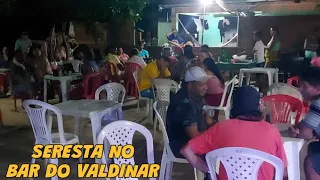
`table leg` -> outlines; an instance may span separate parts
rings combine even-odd
[[[246,84],[249,85],[250,85],[251,73],[247,73],[246,76]]]
[[[44,90],[43,88],[44,96],[44,102],[47,102],[47,81],[48,80],[44,79]]]
[[[123,120],[123,115],[122,108],[118,108],[117,111],[118,120]]]
[[[278,83],[278,71],[274,73],[275,81],[275,83]]]
[[[241,87],[243,83],[243,78],[244,74],[243,71],[240,70],[239,77],[239,87]]]
[[[284,145],[285,150],[287,158],[288,164],[287,170],[288,172],[288,180],[300,180],[300,164],[299,160],[300,148],[298,147],[298,143],[289,142],[285,142]]]
[[[99,132],[100,134],[101,126],[101,121],[102,117],[100,117],[99,113],[95,112],[93,112],[89,114],[89,117],[91,122],[92,132],[93,141],[93,145],[96,145],[97,143],[97,139]],[[99,164],[100,160],[96,158],[95,161],[97,164],[98,162]]]
[[[268,85],[271,86],[273,82],[273,77],[271,73],[269,72],[267,73],[268,79]]]
[[[80,132],[79,134],[80,130],[80,117],[76,116],[74,118],[74,130],[75,136],[76,134],[79,138],[79,136]]]
[[[7,76],[8,76],[9,88],[10,94],[6,94],[9,95],[11,96],[13,91],[12,80],[11,73],[8,73]]]
[[[62,97],[62,101],[64,102],[68,100],[67,84],[67,81],[63,80],[60,81],[60,82]]]

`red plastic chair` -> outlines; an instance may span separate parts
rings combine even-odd
[[[94,99],[95,97],[95,93],[97,89],[101,86],[105,84],[105,74],[101,73],[92,73],[88,75],[83,79],[83,88],[84,92],[82,96],[87,99]]]
[[[293,76],[295,77],[292,77],[287,80],[287,84],[291,85],[298,88],[300,87],[300,83],[299,78],[298,76]]]
[[[263,102],[262,100],[265,110],[266,111],[270,111],[270,121],[272,124],[279,123],[289,123],[290,117],[290,113],[292,112],[296,112],[295,124],[297,124],[300,120],[303,108],[303,103],[298,99],[294,97],[287,95],[279,94],[275,94],[277,95],[272,95],[263,97]]]
[[[125,65],[125,74],[126,80],[125,85],[126,91],[128,96],[133,96],[137,98],[138,98],[139,94],[138,93],[138,86],[137,88],[135,80],[133,76],[133,72],[138,71],[142,69],[140,65],[136,63],[132,63],[128,62]]]

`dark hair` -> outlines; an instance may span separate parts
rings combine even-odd
[[[279,28],[277,26],[273,26],[271,27],[273,30],[274,31],[279,35],[280,35]]]
[[[207,68],[209,70],[217,77],[222,84],[224,84],[224,81],[220,73],[220,71],[218,67],[215,63],[215,61],[211,58],[207,58],[203,60],[203,63]]]
[[[320,68],[318,67],[310,66],[304,70],[299,76],[300,81],[304,81],[307,82],[313,86],[320,86]]]
[[[201,48],[201,50],[204,50],[209,51],[210,50],[209,46],[205,44],[206,45],[202,45]]]
[[[203,53],[207,54],[208,57],[210,57],[210,52],[207,50],[203,49],[199,51],[201,52],[199,53]]]
[[[131,51],[131,56],[138,55],[139,54],[139,50],[137,48],[133,48]]]
[[[158,59],[165,59],[163,60],[169,63],[172,62],[169,60],[171,59],[165,56],[162,56]]]
[[[187,44],[184,48],[184,56],[185,56],[189,59],[193,59],[195,57],[193,53],[193,49],[192,46],[188,45]]]
[[[93,55],[91,51],[87,51],[86,53],[85,51],[84,57],[84,61],[92,61],[93,59]]]
[[[256,31],[255,30],[254,35],[260,39],[262,39],[262,32],[260,31]]]
[[[94,58],[95,56],[94,60],[96,61],[100,61],[103,60],[103,59],[100,49],[95,48],[94,50],[93,48]]]
[[[28,32],[23,32],[22,31],[21,36],[28,36]]]
[[[110,45],[106,50],[106,54],[113,53],[117,52],[116,51],[116,46]]]

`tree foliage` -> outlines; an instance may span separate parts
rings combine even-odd
[[[143,10],[148,4],[148,0],[0,0],[0,10],[5,16],[25,18],[48,18],[53,21],[74,20],[78,20],[92,22],[109,20],[110,18],[119,17],[129,19],[138,20]]]

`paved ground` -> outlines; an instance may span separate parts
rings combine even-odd
[[[5,178],[6,171],[9,164],[14,163],[18,164],[25,163],[29,163],[31,159],[30,155],[32,154],[32,148],[34,144],[34,138],[32,130],[25,112],[21,108],[20,101],[18,105],[19,112],[13,112],[12,109],[14,108],[12,99],[0,99],[0,106],[4,125],[20,127],[19,129],[8,131],[4,130],[0,130],[0,180],[6,179]],[[142,108],[140,112],[140,117],[136,120],[136,107],[134,102],[129,102],[127,106],[124,107],[124,118],[127,120],[134,121],[143,124],[151,130],[152,128],[151,122],[149,122],[143,118],[145,112],[145,108]],[[189,165],[183,164],[175,164],[173,171],[173,180],[190,180],[194,179],[193,170]],[[134,139],[133,144],[136,148],[135,159],[138,164],[145,162],[146,156],[145,147],[145,142],[141,135],[137,135]],[[158,132],[154,138],[155,140],[154,144],[155,148],[155,162],[160,164],[162,153],[162,135]],[[59,162],[71,164],[71,176],[66,179],[70,180],[79,179],[75,177],[77,173],[75,166],[79,162],[75,160],[68,160]],[[64,117],[64,126],[66,132],[73,132],[73,121],[72,117]],[[85,143],[92,143],[91,127],[88,127],[81,132],[85,134]],[[302,160],[304,157],[305,151],[303,151],[301,155]],[[91,160],[86,160],[86,162],[94,162]],[[52,126],[56,129],[56,123]],[[44,161],[40,160],[37,162],[41,163]],[[40,175],[43,177],[43,171]],[[300,179],[304,179],[303,175]],[[41,180],[46,178],[39,178]]]

